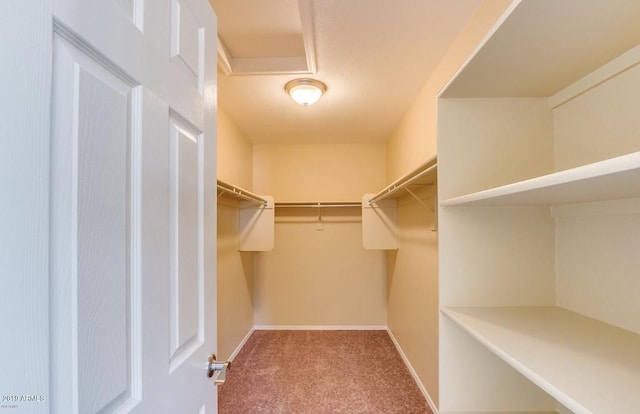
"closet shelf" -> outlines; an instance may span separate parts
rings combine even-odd
[[[423,186],[435,184],[437,180],[437,157],[434,156],[409,173],[401,177],[379,192],[371,197],[368,201],[369,205],[386,198],[398,198],[397,192],[403,189],[410,191],[410,186]]]
[[[640,335],[607,324],[561,308],[553,307],[442,307],[441,312],[461,327],[484,346],[568,408],[577,413],[617,413],[636,412],[640,403]]]
[[[235,197],[243,200],[250,201],[260,204],[266,207],[268,204],[268,200],[252,193],[239,187],[225,182],[217,179],[217,189],[223,192],[231,195]]]
[[[359,201],[355,202],[276,202],[275,205],[276,208],[345,208],[356,207],[360,208],[363,204]]]
[[[634,152],[626,155],[582,166],[511,184],[442,201],[441,206],[477,205],[492,206],[527,205],[553,205],[640,197],[640,152]]]

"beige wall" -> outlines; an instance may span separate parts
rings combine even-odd
[[[387,179],[390,182],[406,173],[437,153],[436,118],[436,98],[440,91],[476,49],[480,42],[503,13],[512,1],[508,0],[485,0],[477,10],[420,92],[413,105],[405,115],[398,128],[389,142],[387,147],[388,155],[387,163],[388,175]]]
[[[237,214],[237,201],[226,196],[218,198],[218,213],[217,280],[218,294],[217,298],[218,320],[218,357],[223,360],[229,357],[253,326],[253,289],[252,252],[238,253],[237,244],[238,225]],[[252,186],[252,145],[245,140],[232,120],[219,108],[218,117],[218,178],[233,184],[250,190]]]
[[[380,251],[363,250],[360,208],[344,209],[323,209],[320,224],[317,209],[276,209],[275,247],[273,251],[256,254],[255,269],[255,325],[321,325],[325,326],[386,325],[386,291],[384,254]],[[385,166],[385,145],[356,145],[328,144],[324,145],[261,145],[255,147],[254,170],[255,192],[274,195],[276,202],[289,201],[360,201],[365,192],[376,192],[384,187],[386,171]]]
[[[218,179],[235,185],[248,190],[253,190],[253,145],[245,139],[237,126],[229,116],[220,107],[218,109],[217,150],[217,163]]]
[[[438,237],[434,227],[435,223],[434,202],[435,187],[426,187],[415,194],[423,201],[424,205],[409,196],[398,200],[398,222],[399,250],[388,252],[388,325],[433,401],[437,404],[438,390],[438,277]]]
[[[323,145],[256,145],[254,149],[254,185],[255,193],[273,195],[276,202],[291,201],[360,201],[365,193],[378,191],[384,187],[386,178],[386,149],[384,144],[325,144]]]
[[[360,212],[358,208],[327,209],[318,223],[317,209],[285,209],[277,210],[274,251],[256,253],[254,265],[255,289],[255,324],[273,326],[303,325],[308,326],[386,326],[386,296],[385,257],[382,251],[363,250]]]
[[[430,231],[433,212],[418,203],[410,203],[398,210],[398,221],[399,249],[396,255],[391,254],[388,269],[389,286],[388,325],[433,402],[438,405],[438,289],[437,234]],[[436,118],[436,105],[437,95],[477,46],[512,1],[506,0],[486,0],[481,5],[421,91],[414,104],[406,114],[387,146],[387,180],[390,182],[412,170],[437,153]]]
[[[233,352],[252,328],[254,323],[253,306],[253,252],[237,252],[237,208],[232,200],[221,198],[218,207],[218,283],[217,307],[218,311],[218,355],[221,360],[228,359]]]

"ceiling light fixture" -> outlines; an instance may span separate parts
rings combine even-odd
[[[305,106],[311,105],[318,101],[321,96],[326,92],[327,87],[323,82],[309,78],[300,78],[288,82],[285,86],[285,90],[296,103]]]

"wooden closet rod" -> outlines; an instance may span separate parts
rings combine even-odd
[[[243,189],[227,183],[217,180],[217,189],[231,194],[236,197],[246,200],[251,201],[262,204],[266,207],[268,204],[267,200],[260,197]]]

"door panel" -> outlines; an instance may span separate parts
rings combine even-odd
[[[170,141],[171,187],[171,241],[170,326],[171,352],[170,371],[174,370],[201,346],[204,340],[203,324],[204,300],[204,279],[202,259],[203,248],[199,230],[202,221],[203,199],[202,189],[201,148],[202,134],[174,113],[170,120],[169,137]]]
[[[128,97],[83,69],[79,69],[77,81],[77,104],[78,128],[77,143],[78,153],[77,176],[70,177],[78,183],[76,205],[71,207],[77,211],[77,216],[72,218],[77,224],[77,246],[73,254],[77,255],[77,272],[76,276],[77,294],[71,299],[77,303],[77,315],[79,412],[96,412],[108,405],[118,406],[117,401],[126,401],[130,395],[130,374],[131,347],[129,338],[139,333],[131,331],[131,318],[130,309],[136,305],[131,303],[131,230],[130,197],[131,169],[128,164],[130,141],[127,125],[128,113]]]
[[[141,396],[133,386],[140,380],[140,309],[138,239],[139,215],[134,214],[139,201],[136,175],[140,162],[132,156],[134,147],[139,146],[139,131],[132,127],[139,122],[136,84],[98,52],[68,31],[54,33],[53,45],[52,130],[51,226],[52,230],[51,285],[52,407],[61,412],[110,412],[135,405]]]
[[[180,62],[178,65],[182,66],[188,71],[188,75],[192,78],[199,91],[202,93],[203,68],[201,62],[203,62],[204,46],[204,29],[198,21],[193,10],[188,3],[178,0],[171,0],[172,9],[171,50],[171,55],[174,60]]]
[[[137,12],[141,10],[144,6],[144,2],[137,0],[114,0],[114,1],[127,18],[133,22],[141,31],[142,29],[141,25],[139,24],[140,20],[138,17]]]

